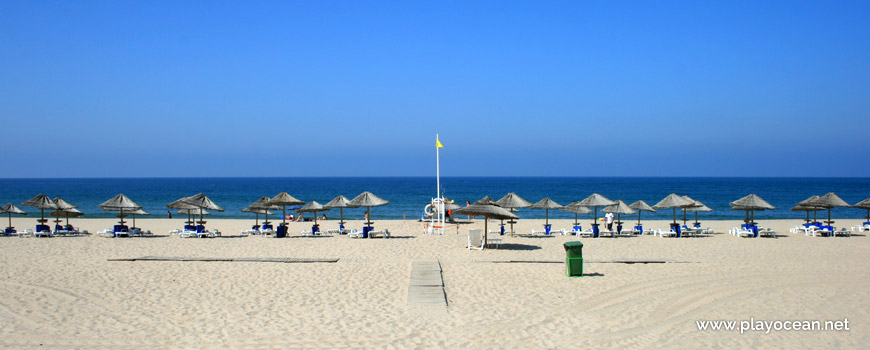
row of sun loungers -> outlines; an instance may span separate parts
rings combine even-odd
[[[29,229],[24,229],[20,231],[16,231],[5,233],[11,235],[16,235],[20,237],[45,237],[64,236],[83,235],[87,235],[90,233],[86,230],[81,230],[77,228],[64,228],[62,229],[57,229],[53,231],[46,230],[36,231]]]
[[[865,230],[870,230],[870,225],[866,228],[859,226],[853,227],[851,230],[846,228],[841,228],[840,230],[834,231],[829,228],[825,227],[820,228],[816,226],[810,226],[806,227],[802,226],[796,226],[790,229],[790,233],[803,233],[807,236],[817,237],[817,235],[825,237],[830,237],[843,236],[850,237],[852,233],[857,227],[859,232],[863,232]]]

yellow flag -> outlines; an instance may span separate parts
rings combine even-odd
[[[436,140],[436,148],[442,148],[444,147],[441,142],[437,139]]]

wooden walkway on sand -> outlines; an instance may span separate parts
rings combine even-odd
[[[339,261],[339,259],[323,258],[219,258],[197,257],[172,257],[150,256],[144,256],[146,257],[130,258],[106,259],[109,261],[176,261],[189,262],[193,261],[202,262],[263,262],[286,263],[334,263]]]
[[[408,301],[409,305],[420,305],[440,307],[447,307],[447,301],[443,283],[441,266],[439,260],[414,260],[412,264],[408,294]]]

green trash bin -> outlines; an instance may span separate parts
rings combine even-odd
[[[567,276],[572,277],[581,277],[583,274],[583,264],[582,251],[583,243],[576,241],[563,243],[566,251],[566,258]]]

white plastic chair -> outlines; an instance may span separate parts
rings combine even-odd
[[[478,229],[469,230],[468,237],[468,243],[467,248],[469,249],[484,250],[484,243],[483,239],[482,230]]]

